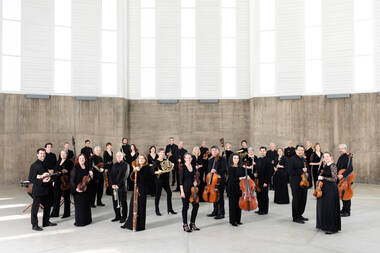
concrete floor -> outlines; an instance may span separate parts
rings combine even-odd
[[[378,248],[380,229],[380,185],[372,185],[356,184],[355,189],[355,194],[352,205],[352,217],[342,218],[342,231],[334,235],[327,235],[315,229],[315,215],[316,203],[310,190],[305,216],[311,219],[307,224],[302,225],[291,222],[291,205],[273,205],[273,191],[269,192],[271,201],[269,215],[265,216],[259,216],[252,212],[243,212],[242,218],[243,226],[233,227],[229,225],[227,216],[224,220],[215,220],[206,216],[212,209],[210,204],[202,203],[198,215],[197,224],[202,230],[198,232],[188,233],[183,232],[180,211],[182,205],[177,192],[173,196],[174,209],[179,213],[173,216],[165,214],[158,218],[154,213],[154,201],[153,197],[148,197],[147,224],[147,230],[135,233],[119,228],[120,224],[109,222],[114,217],[110,196],[105,196],[104,201],[107,206],[93,209],[93,224],[80,228],[74,227],[73,207],[71,217],[66,219],[56,218],[50,220],[59,224],[55,227],[45,228],[43,232],[35,232],[31,230],[30,215],[21,212],[31,199],[24,192],[21,187],[11,186],[2,186],[0,193],[0,243],[2,252],[37,252],[152,252],[204,252],[208,251],[217,252],[309,252],[379,252]],[[161,206],[161,211],[166,210],[165,193]],[[228,200],[225,207],[228,215]]]

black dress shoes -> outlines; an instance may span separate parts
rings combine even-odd
[[[98,203],[97,206],[105,206],[105,204],[103,203]]]
[[[216,215],[216,213],[214,212],[211,213],[206,215],[209,217],[215,217]]]
[[[305,224],[305,222],[303,220],[299,219],[294,219],[293,222],[300,224]]]
[[[120,221],[120,217],[115,217],[115,218],[110,221],[113,222]]]
[[[126,220],[126,218],[121,218],[120,221],[120,223],[124,223]]]
[[[38,226],[34,226],[33,225],[32,230],[37,231],[43,231],[43,229],[37,225]]]
[[[58,225],[55,223],[53,223],[49,221],[50,222],[48,222],[44,224],[43,223],[43,227],[54,226]]]
[[[238,223],[234,222],[232,223],[231,224],[231,225],[237,227],[238,225]]]
[[[178,213],[173,210],[169,210],[168,213],[169,214],[171,214],[174,215]]]
[[[349,217],[350,215],[350,213],[345,212],[341,214],[341,217]]]
[[[236,223],[239,225],[243,225],[243,223],[241,222]]]
[[[61,217],[62,219],[70,217],[70,215],[64,215]]]
[[[216,218],[214,219],[222,219],[226,217],[223,215],[218,215],[214,217]]]
[[[301,217],[300,219],[303,221],[308,221],[309,219],[302,216]]]
[[[163,215],[161,214],[160,211],[156,211],[156,215],[159,216]]]
[[[96,205],[91,205],[92,208],[96,208]]]
[[[127,229],[127,225],[125,224],[120,227],[123,229]]]

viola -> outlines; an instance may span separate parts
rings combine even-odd
[[[198,170],[197,169],[194,178],[194,184],[192,188],[191,186],[191,195],[189,201],[191,203],[199,203],[199,197],[198,193],[199,191],[198,185],[200,184],[200,174]]]
[[[353,183],[355,178],[355,174],[352,172],[346,177],[341,178],[338,183],[339,196],[341,200],[350,200],[353,196],[353,190],[351,186]],[[353,155],[350,151],[349,156],[348,168],[351,164]],[[347,169],[343,169],[339,171],[338,175],[342,175]]]
[[[322,180],[318,180],[316,184],[316,187],[313,193],[313,196],[319,198],[323,197],[322,196],[322,192],[323,182]],[[323,173],[323,170],[321,170],[320,175],[320,177]]]
[[[78,184],[77,189],[80,191],[85,192],[87,189],[88,184],[91,180],[90,174],[87,174],[87,175],[83,177],[82,182]]]
[[[240,181],[239,185],[242,192],[242,195],[239,200],[239,206],[242,210],[247,211],[251,211],[256,209],[258,205],[258,203],[256,197],[254,193],[255,184],[253,180],[248,177],[247,168],[245,168],[245,178],[241,180]]]
[[[220,194],[218,188],[217,188],[220,183],[221,179],[221,177],[219,174],[210,172],[211,173],[208,173],[206,178],[207,184],[205,187],[204,191],[202,196],[203,196],[204,201],[211,203],[214,203],[218,201],[220,197]],[[213,164],[212,169],[214,169],[216,161],[220,158],[219,157],[215,157]]]
[[[301,175],[301,179],[300,186],[305,188],[309,188],[310,185],[309,180],[309,174],[307,172],[303,172]],[[304,163],[305,168],[307,168],[306,161]]]

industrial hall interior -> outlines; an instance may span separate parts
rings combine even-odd
[[[380,15],[380,0],[0,0],[0,245],[3,252],[105,253],[144,252],[166,253],[225,252],[343,253],[378,252],[378,236],[380,232]]]

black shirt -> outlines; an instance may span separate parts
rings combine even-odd
[[[289,159],[288,166],[288,173],[292,179],[296,180],[297,181],[301,181],[301,174],[303,173],[303,169],[305,166],[305,164],[303,164],[307,161],[302,157],[299,157],[297,154]]]
[[[296,155],[295,148],[293,147],[288,147],[284,149],[284,155],[289,158],[290,158]]]
[[[33,185],[32,194],[33,197],[38,196],[44,196],[48,195],[50,182],[46,183],[44,183],[41,179],[37,179],[37,175],[41,175],[44,173],[48,172],[46,167],[43,164],[43,162],[37,159],[31,166],[30,168],[29,177],[29,181],[34,184]]]
[[[266,157],[258,157],[256,161],[255,169],[258,174],[259,182],[261,186],[265,183],[265,184],[269,185],[270,179],[270,170],[272,165],[268,158]]]
[[[50,153],[46,153],[46,156],[43,163],[45,167],[49,170],[54,170],[57,162],[57,158],[55,154],[51,152]]]
[[[125,189],[125,178],[127,170],[127,166],[126,162],[122,161],[120,163],[118,162],[114,163],[111,170],[110,175],[110,185],[117,185],[121,190]]]
[[[169,152],[171,152],[172,155],[171,156],[169,159],[169,161],[175,164],[179,163],[178,162],[178,146],[175,144],[172,145],[168,144],[165,149],[165,153],[167,157]]]
[[[339,157],[336,165],[339,173],[340,170],[345,169],[347,170],[343,173],[343,176],[346,177],[353,171],[352,160],[352,158],[349,165],[349,157],[347,153],[344,153]]]

